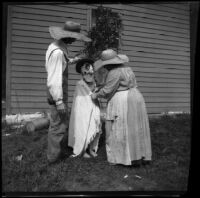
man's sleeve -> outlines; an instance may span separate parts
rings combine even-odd
[[[49,89],[49,91],[55,102],[62,101],[63,99],[62,81],[63,79],[63,52],[60,50],[55,50],[51,55],[50,59],[49,57],[47,72],[48,73],[47,80],[47,85]]]

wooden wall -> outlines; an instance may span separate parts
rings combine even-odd
[[[129,56],[130,60],[129,64],[135,72],[140,90],[144,96],[146,102],[148,113],[159,113],[165,111],[190,111],[190,37],[189,14],[189,6],[187,3],[181,4],[127,4],[103,5],[111,8],[121,15],[123,23],[123,30],[121,40],[121,53],[125,53]],[[52,41],[48,31],[48,26],[62,26],[64,21],[69,20],[80,22],[84,31],[88,29],[91,19],[89,15],[92,8],[96,8],[98,5],[71,5],[68,4],[64,5],[19,5],[11,6],[10,11],[10,46],[8,51],[10,59],[7,66],[10,70],[10,89],[6,89],[10,94],[10,108],[10,112],[14,113],[23,112],[34,112],[49,108],[46,102],[46,87],[45,52],[48,46]],[[69,68],[69,107],[71,105],[74,88],[76,82],[80,77],[75,71],[73,66]],[[84,47],[82,42],[75,42],[69,49],[72,56]]]
[[[147,103],[148,112],[153,113],[168,111],[190,111],[190,35],[189,4],[172,4],[158,5],[152,4],[143,5],[139,4],[130,6],[125,5],[123,6],[124,10],[122,18],[124,25],[124,29],[122,38],[123,48],[123,52],[128,55],[130,59],[130,63],[137,77],[139,88],[143,94]]]
[[[45,69],[45,53],[48,46],[53,40],[50,36],[48,29],[49,26],[63,26],[66,20],[70,20],[81,23],[83,31],[81,32],[85,33],[87,28],[87,5],[17,5],[15,6],[11,6],[10,10],[11,20],[11,41],[10,53],[9,55],[11,60],[10,65],[10,96],[11,100],[10,105],[10,112],[14,113],[23,112],[32,112],[41,111],[47,109],[48,105],[46,101],[46,77],[47,77]],[[71,56],[77,53],[83,47],[83,42],[78,41],[69,47],[69,51]],[[75,74],[74,67],[69,67],[69,86],[74,83],[73,78]]]

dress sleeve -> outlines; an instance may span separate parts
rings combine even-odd
[[[63,81],[63,60],[64,62],[63,52],[60,50],[55,50],[50,57],[48,62],[47,73],[48,73],[47,78],[47,85],[49,89],[49,91],[52,96],[54,101],[56,102],[62,100],[63,100],[62,79]]]
[[[117,70],[112,70],[108,73],[104,87],[99,90],[96,94],[97,94],[97,98],[104,98],[108,99],[115,93],[119,86],[120,80],[120,72]]]

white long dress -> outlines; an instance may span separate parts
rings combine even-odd
[[[101,132],[100,111],[99,107],[92,101],[91,96],[90,96],[92,92],[91,91],[87,84],[82,80],[81,80],[77,82],[74,94],[73,102],[71,112],[69,127],[68,142],[68,146],[72,147],[73,149],[74,156],[77,156],[81,154],[88,146],[92,141],[93,149],[95,152],[97,152],[100,134]]]

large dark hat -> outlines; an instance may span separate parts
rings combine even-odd
[[[91,59],[87,58],[82,58],[84,59],[79,60],[76,65],[76,72],[81,74],[81,67],[86,63],[92,64],[95,62]]]

